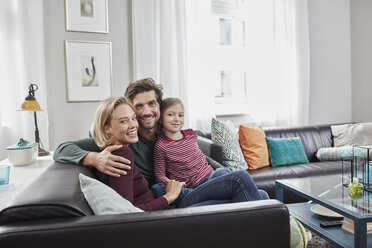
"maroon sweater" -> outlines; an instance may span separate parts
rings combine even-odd
[[[127,171],[127,175],[123,175],[119,177],[115,177],[109,176],[98,171],[96,171],[96,175],[99,180],[112,188],[117,192],[124,198],[128,200],[135,206],[145,211],[151,211],[155,210],[168,209],[169,207],[167,200],[163,197],[155,198],[152,192],[149,188],[147,181],[141,173],[136,167],[134,163],[134,154],[132,150],[125,146],[120,149],[113,152],[113,154],[123,157],[131,161],[131,170]]]

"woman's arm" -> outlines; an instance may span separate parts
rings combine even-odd
[[[55,161],[63,163],[71,163],[78,164],[95,167],[99,171],[103,173],[111,176],[118,177],[126,174],[126,170],[130,170],[130,161],[125,158],[118,156],[113,155],[112,152],[113,151],[120,148],[122,146],[110,146],[105,149],[101,151],[92,138],[87,138],[74,141],[65,142],[59,145],[54,153],[53,157]]]

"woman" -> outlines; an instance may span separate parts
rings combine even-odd
[[[137,131],[138,123],[132,105],[126,101],[124,97],[115,98],[111,97],[101,102],[96,112],[92,129],[92,134],[96,143],[102,150],[111,145],[122,145],[122,148],[113,152],[116,155],[122,156],[128,159],[134,164],[134,158],[133,151],[127,145],[138,141]],[[146,180],[136,166],[132,166],[126,175],[118,178],[107,175],[95,170],[95,172],[98,179],[115,190],[123,197],[131,202],[135,206],[145,211],[159,210],[169,208],[169,204],[173,202],[183,190],[185,183],[178,182],[174,180],[170,180],[168,184],[164,195],[156,199],[149,188]]]

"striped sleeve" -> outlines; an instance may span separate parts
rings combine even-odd
[[[165,169],[166,163],[165,147],[161,140],[158,140],[155,145],[154,150],[153,159],[154,157],[154,167],[155,181],[158,183],[162,183],[166,184],[168,179],[166,176],[166,172]]]

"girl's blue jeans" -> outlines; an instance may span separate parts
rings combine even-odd
[[[179,196],[173,204],[176,207],[186,207],[198,205],[206,205],[230,202],[237,202],[269,199],[268,194],[262,190],[258,190],[253,180],[247,171],[241,170],[231,172],[227,169],[224,168],[214,171],[196,187],[192,189],[186,187],[184,193]],[[166,194],[166,184],[156,184],[151,187],[156,198]]]

